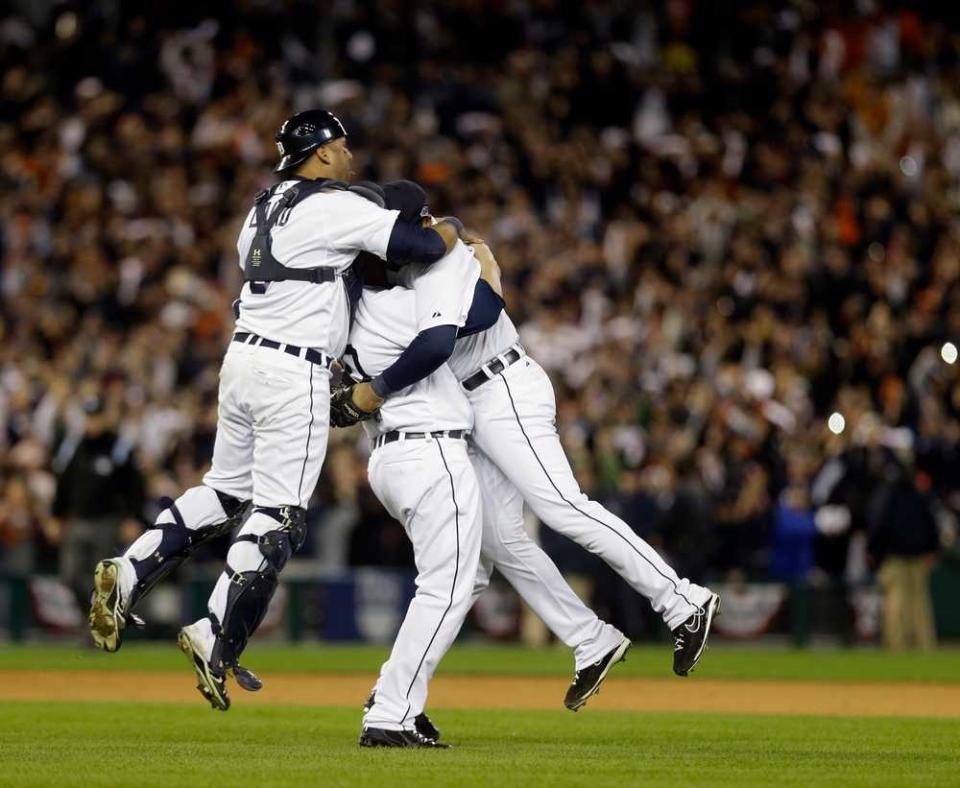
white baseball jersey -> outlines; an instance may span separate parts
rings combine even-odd
[[[416,315],[418,332],[440,325],[455,325],[460,328],[465,324],[473,299],[475,288],[480,276],[480,265],[470,247],[458,240],[450,252],[432,265],[412,264],[403,267],[397,274],[391,275],[391,281],[416,291]]]
[[[362,249],[385,259],[390,236],[399,212],[386,210],[352,192],[340,190],[331,190],[305,197],[277,220],[271,231],[273,256],[282,264],[292,268],[311,268],[326,266],[345,272]],[[349,321],[349,301],[342,278],[333,282],[318,284],[299,281],[271,281],[263,294],[252,293],[249,282],[242,287],[237,328],[278,342],[319,349],[333,356],[340,356],[346,343]],[[255,234],[255,211],[251,208],[238,239],[239,263],[243,266]],[[269,203],[268,214],[272,212],[283,193],[298,181],[288,180],[279,184]]]
[[[413,290],[398,287],[389,289],[364,288],[358,307],[343,360],[356,378],[373,379],[395,361],[420,332],[416,322],[417,295]],[[428,431],[470,429],[472,425],[472,410],[456,378],[445,364],[429,376],[390,396],[380,408],[378,421],[364,421],[364,427],[371,437],[393,430],[414,431]]]
[[[459,381],[464,380],[497,355],[502,354],[520,340],[517,329],[504,309],[495,324],[487,330],[457,340],[454,351],[447,363]]]

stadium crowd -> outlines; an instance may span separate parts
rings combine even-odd
[[[884,564],[924,577],[960,509],[960,368],[951,339],[960,342],[960,38],[937,20],[874,0],[857,3],[660,3],[455,0],[432,4],[339,2],[319,17],[312,3],[32,4],[0,21],[0,225],[3,253],[0,274],[0,567],[10,572],[59,572],[80,590],[94,563],[149,522],[157,500],[196,483],[210,455],[215,429],[218,364],[232,327],[230,304],[240,286],[235,234],[255,192],[272,181],[273,133],[291,110],[319,104],[338,112],[350,132],[358,176],[380,181],[412,176],[429,190],[436,213],[454,213],[488,239],[504,271],[507,303],[526,347],[555,378],[561,434],[584,488],[609,503],[691,577],[858,578]],[[313,505],[308,553],[331,566],[409,563],[406,539],[365,485],[365,442],[353,431],[335,436]],[[597,574],[602,570],[560,538],[540,535],[567,572]]]

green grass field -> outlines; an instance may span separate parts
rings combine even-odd
[[[435,716],[446,737],[460,746],[448,751],[368,751],[357,748],[359,709],[238,705],[223,715],[197,704],[0,702],[0,784],[7,785],[529,785],[724,784],[832,785],[960,785],[960,719],[795,717],[706,714],[645,714],[587,709],[576,716],[562,710],[527,711],[443,710]],[[931,655],[888,655],[875,652],[795,651],[713,648],[706,657],[701,673],[712,678],[819,679],[958,682],[960,653],[948,650]],[[184,671],[182,656],[172,647],[132,646],[111,657],[91,650],[32,646],[0,649],[0,673],[18,669]],[[375,672],[387,649],[371,647],[281,647],[255,644],[249,651],[249,664],[261,672]],[[565,651],[458,645],[444,663],[443,672],[567,676],[571,665]],[[662,647],[636,648],[619,675],[668,676],[670,652]]]
[[[703,674],[716,679],[840,680],[960,682],[960,648],[945,648],[933,653],[888,653],[877,650],[800,650],[776,648],[724,647],[712,647],[705,657]],[[0,647],[0,671],[18,669],[139,671],[143,670],[183,671],[183,658],[172,642],[168,644],[126,644],[117,655],[109,655],[84,644],[80,647],[30,645]],[[263,673],[376,673],[389,653],[389,646],[311,644],[296,646],[252,643],[245,652],[244,662]],[[571,652],[563,648],[532,649],[509,646],[467,644],[457,644],[445,657],[438,673],[566,676],[573,671]],[[672,654],[668,645],[634,645],[626,662],[617,668],[617,675],[655,678],[672,676]]]

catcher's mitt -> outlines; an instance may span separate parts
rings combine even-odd
[[[330,401],[330,424],[334,427],[348,427],[373,417],[376,413],[364,411],[355,404],[352,399],[354,384],[341,384],[332,387]]]

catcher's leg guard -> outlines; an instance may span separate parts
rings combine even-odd
[[[292,554],[302,547],[306,534],[305,510],[299,507],[287,506],[283,507],[254,507],[253,513],[236,538],[228,556],[225,570],[213,592],[209,610],[213,631],[216,637],[210,662],[219,670],[230,670],[237,666],[239,658],[249,639],[261,623],[278,584],[279,574]],[[249,549],[253,544],[259,549],[255,552]]]
[[[125,606],[128,613],[135,602],[147,594],[153,587],[174,570],[201,544],[231,531],[242,519],[249,503],[202,485],[188,490],[175,501],[167,499],[166,506],[158,517],[156,523],[130,546],[124,555],[130,562],[136,574],[136,580]]]

